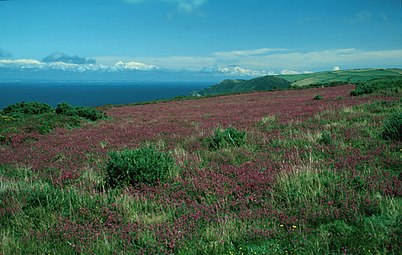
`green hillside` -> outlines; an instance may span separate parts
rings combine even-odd
[[[287,80],[277,76],[263,76],[265,77],[260,77],[249,80],[238,80],[240,79],[232,80],[225,80],[218,84],[205,89],[199,92],[202,95],[208,95],[225,94],[247,92],[256,91],[260,91],[278,89],[282,89],[289,88],[292,83]]]
[[[370,80],[377,78],[383,78],[393,76],[402,76],[402,69],[357,69],[355,70],[347,70],[331,71],[312,73],[307,74],[285,75],[280,75],[278,76],[292,83],[291,86],[305,86],[315,84],[323,84],[335,82],[355,83]]]
[[[209,95],[226,94],[247,92],[256,91],[263,91],[277,89],[285,89],[291,87],[300,87],[318,84],[343,83],[354,83],[363,82],[379,78],[396,77],[402,76],[402,69],[358,69],[354,70],[349,70],[329,71],[303,74],[281,75],[274,76],[270,75],[247,80],[238,79],[232,80],[225,80],[220,83],[200,91],[199,94],[204,95]]]

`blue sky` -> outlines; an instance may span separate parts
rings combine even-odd
[[[402,9],[400,0],[311,0],[307,1],[293,0],[74,0],[67,1],[54,0],[2,0],[0,4],[0,68],[34,70],[63,70],[80,72],[161,71],[203,72],[211,75],[218,74],[230,76],[256,76],[266,74],[291,73],[330,70],[337,66],[343,69],[366,68],[402,67]]]

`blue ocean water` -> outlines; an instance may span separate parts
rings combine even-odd
[[[213,84],[214,83],[186,82],[87,82],[18,82],[6,83],[0,83],[0,110],[8,105],[19,102],[26,101],[24,102],[36,101],[46,103],[55,106],[59,103],[66,102],[78,106],[98,106],[108,104],[124,104],[148,101],[153,100],[170,98],[178,96],[185,96],[194,91],[198,91]]]

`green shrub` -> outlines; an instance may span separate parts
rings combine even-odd
[[[70,115],[68,113],[74,110],[74,107],[67,103],[63,102],[63,103],[58,104],[55,110],[56,114]]]
[[[402,112],[399,112],[392,115],[387,119],[384,121],[383,128],[382,136],[384,139],[391,140],[397,140],[402,141]]]
[[[8,140],[8,138],[6,136],[2,135],[0,135],[0,144],[7,144]]]
[[[22,102],[10,105],[3,109],[3,113],[7,115],[12,115],[16,116],[20,114],[24,114],[35,115],[53,112],[53,108],[49,105],[44,103],[36,102],[27,102],[29,103],[23,102]]]
[[[100,119],[104,119],[106,117],[106,113],[103,112],[91,107],[84,107],[78,106],[80,107],[74,107],[67,103],[62,103],[57,105],[56,109],[56,113],[58,114],[70,116],[77,116],[90,120],[95,121]]]
[[[321,133],[321,137],[318,140],[319,143],[321,144],[328,145],[332,144],[332,139],[331,132],[326,130],[325,130]]]
[[[314,96],[313,100],[320,100],[324,98],[320,95],[318,94]]]
[[[154,184],[159,180],[162,181],[166,179],[175,167],[175,162],[171,155],[167,153],[155,150],[153,146],[145,147],[134,150],[126,150],[108,153],[110,158],[107,164],[106,179],[106,184],[111,187],[121,187],[129,185],[135,185],[139,183]]]
[[[359,95],[357,91],[355,90],[357,89],[350,91],[350,96],[358,96]]]
[[[232,147],[238,147],[244,145],[246,141],[246,132],[242,131],[238,131],[236,128],[230,127],[226,129],[224,129],[218,128],[214,130],[214,135],[211,137],[206,139],[206,142],[209,148],[209,149],[216,150],[221,148]]]
[[[106,117],[106,113],[99,111],[94,108],[90,107],[76,107],[74,110],[76,116],[82,117],[89,120],[95,121],[100,119],[104,119]]]

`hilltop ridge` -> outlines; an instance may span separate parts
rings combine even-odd
[[[212,95],[238,93],[257,91],[262,91],[282,89],[302,87],[314,85],[321,85],[341,83],[353,83],[362,82],[378,78],[395,77],[402,76],[402,69],[393,68],[391,69],[379,69],[371,68],[369,69],[357,69],[349,70],[327,71],[301,74],[279,75],[268,75],[248,80],[240,79],[228,79],[221,82],[220,83],[204,89],[199,92],[200,95]]]
[[[220,83],[204,89],[199,92],[202,95],[210,95],[223,94],[236,93],[256,91],[261,91],[279,89],[285,89],[290,87],[291,83],[287,80],[283,78],[276,76],[264,76],[248,80],[236,79],[232,80],[228,79],[223,81]]]

